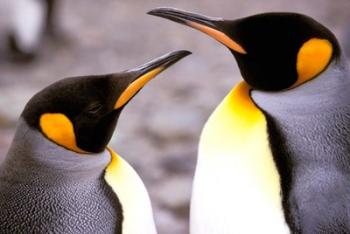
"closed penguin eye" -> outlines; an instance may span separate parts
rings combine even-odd
[[[91,105],[87,108],[86,113],[91,114],[96,114],[102,109],[103,105],[99,103],[95,103]]]

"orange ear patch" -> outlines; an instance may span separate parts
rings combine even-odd
[[[192,22],[187,22],[188,25],[210,36],[220,42],[226,46],[239,53],[243,54],[247,54],[247,53],[238,43],[234,41],[229,37],[222,32],[219,31],[210,27],[198,23]]]
[[[64,114],[58,113],[47,113],[40,116],[40,126],[42,131],[46,136],[48,138],[54,142],[64,147],[76,152],[81,153],[87,153],[79,148],[76,143],[76,139],[74,131],[72,122]]]
[[[320,73],[326,68],[329,63],[332,56],[333,50],[333,46],[328,40],[324,39],[312,38],[303,44],[298,53],[297,58],[297,65],[298,81],[292,86],[296,86],[305,82],[313,78]]]
[[[115,106],[115,109],[119,108],[126,104],[140,89],[144,87],[146,83],[147,83],[151,80],[165,68],[161,67],[158,67],[160,68],[156,68],[147,73],[143,75],[138,78],[128,86],[120,96],[116,102]]]

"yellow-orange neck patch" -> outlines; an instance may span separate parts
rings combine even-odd
[[[333,48],[332,43],[325,39],[312,38],[303,44],[298,53],[297,58],[297,65],[298,81],[292,86],[294,87],[303,83],[313,78],[320,73],[326,68],[330,61],[333,53]]]
[[[201,142],[208,140],[209,142],[205,144],[206,146],[211,145],[206,151],[216,150],[217,151],[230,149],[235,152],[241,150],[246,152],[251,149],[256,149],[256,145],[253,148],[244,146],[258,144],[265,142],[260,139],[267,139],[266,120],[264,115],[260,109],[255,105],[250,96],[250,86],[244,81],[242,81],[230,92],[213,113],[206,124],[202,134]],[[217,152],[211,154],[216,156]],[[255,139],[258,138],[259,142]]]
[[[141,76],[136,80],[129,85],[120,96],[116,102],[115,107],[115,109],[119,108],[126,104],[141,88],[158,74],[165,69],[163,67],[159,67]]]
[[[42,131],[46,136],[48,138],[54,142],[66,148],[79,153],[87,153],[78,147],[76,143],[76,139],[72,122],[70,121],[68,117],[61,113],[46,113],[40,116],[40,126]]]
[[[243,47],[226,35],[224,33],[212,28],[198,23],[192,22],[187,22],[188,25],[210,36],[220,42],[226,46],[239,53],[243,54],[247,54],[247,53],[243,48]]]

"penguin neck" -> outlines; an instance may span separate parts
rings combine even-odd
[[[200,144],[200,150],[205,151],[205,155],[231,154],[227,152],[235,151],[246,146],[243,146],[242,142],[250,142],[251,139],[264,132],[266,122],[263,114],[255,105],[250,96],[250,87],[246,82],[242,81],[235,87],[231,91],[220,104],[212,114],[208,120],[202,132]],[[222,151],[221,153],[217,151]]]
[[[278,92],[269,92],[254,90],[252,90],[252,98],[257,105],[264,111],[272,116],[280,117],[294,115],[308,115],[313,114],[331,112],[337,109],[346,107],[348,104],[344,100],[350,100],[350,91],[349,93],[350,85],[350,70],[345,58],[342,58],[337,61],[333,61],[324,72],[323,72],[317,77],[304,84],[292,89]]]
[[[35,130],[28,126],[24,119],[20,118],[17,127],[16,133],[5,160],[1,168],[1,173],[17,173],[21,170],[21,174],[33,175],[36,177],[54,177],[56,181],[66,181],[87,180],[101,176],[111,159],[110,153],[106,150],[98,154],[80,154],[66,149],[52,142],[42,135],[39,131]],[[22,178],[20,179],[24,180],[27,178]]]

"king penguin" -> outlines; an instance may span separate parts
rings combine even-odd
[[[159,8],[148,13],[192,27],[212,37],[227,47],[232,53],[238,64],[243,80],[233,88],[209,118],[201,134],[191,204],[190,221],[192,234],[277,233],[350,233],[350,91],[350,75],[349,68],[337,40],[331,31],[310,17],[295,13],[265,13],[235,20],[225,20],[221,18],[213,18],[169,8]]]
[[[11,21],[10,30],[8,34],[8,48],[12,58],[18,61],[30,61],[38,54],[45,35],[56,36],[57,26],[55,18],[57,9],[57,4],[56,0],[17,0],[15,1],[10,1]]]
[[[107,145],[114,131],[119,116],[124,107],[146,83],[168,67],[189,54],[189,51],[175,51],[136,68],[120,73],[68,78],[58,81],[34,95],[24,108],[18,123],[14,139],[5,160],[0,168],[0,233],[96,233],[107,234],[112,233],[125,234],[156,233],[150,200],[144,184],[130,165]]]

